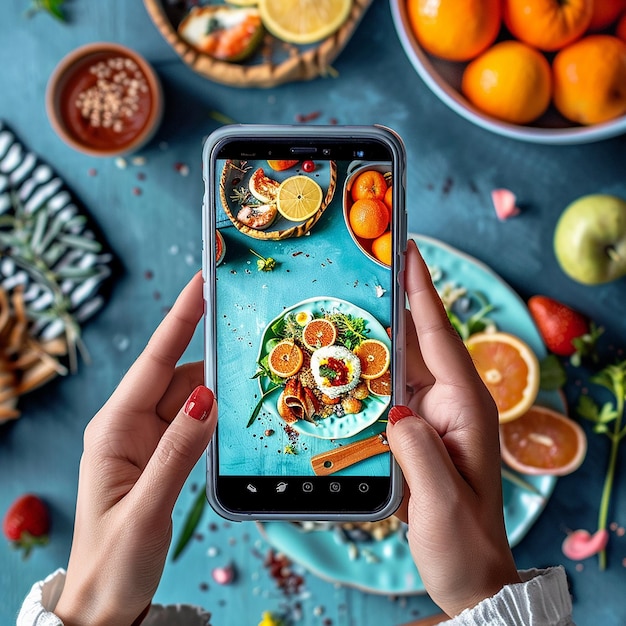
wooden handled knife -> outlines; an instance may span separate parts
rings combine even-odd
[[[327,476],[370,457],[389,451],[389,446],[384,432],[365,439],[321,453],[311,458],[311,462],[314,473],[319,476]]]

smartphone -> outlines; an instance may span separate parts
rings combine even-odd
[[[206,140],[203,151],[204,202],[203,210],[206,384],[215,391],[218,404],[218,427],[207,453],[207,498],[215,510],[227,519],[338,520],[378,520],[391,515],[401,501],[402,478],[384,437],[389,407],[404,403],[404,291],[401,282],[406,241],[405,182],[405,151],[399,136],[385,127],[230,125],[217,130]]]

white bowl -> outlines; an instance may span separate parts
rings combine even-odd
[[[531,125],[516,125],[498,120],[478,110],[464,98],[460,91],[462,73],[466,64],[444,61],[426,53],[417,42],[410,25],[406,8],[407,0],[390,0],[391,11],[396,30],[406,54],[415,69],[425,83],[444,103],[461,116],[480,127],[500,135],[528,142],[559,145],[587,143],[605,139],[626,133],[626,115],[604,123],[588,126],[574,125],[561,116],[551,107],[549,111]]]

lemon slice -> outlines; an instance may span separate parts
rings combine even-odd
[[[281,183],[278,189],[276,200],[276,205],[280,214],[288,220],[296,222],[308,219],[318,211],[322,203],[323,197],[322,190],[318,183],[306,176],[297,175],[288,178]]]
[[[308,44],[324,39],[333,33],[345,22],[349,15],[352,7],[352,0],[259,0],[259,9],[262,21],[267,29],[278,38],[286,42],[297,44]]]

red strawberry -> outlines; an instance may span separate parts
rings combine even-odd
[[[50,522],[48,509],[42,500],[33,494],[26,494],[15,500],[6,513],[3,522],[3,532],[15,548],[22,549],[24,558],[28,557],[34,546],[47,544]]]
[[[595,344],[603,329],[599,328],[584,315],[568,306],[547,296],[535,295],[528,300],[528,308],[548,349],[555,354],[561,356],[570,356],[574,365],[579,365],[582,356],[595,356]]]

